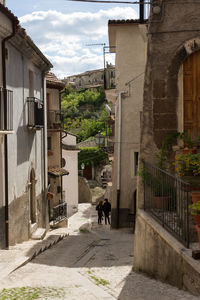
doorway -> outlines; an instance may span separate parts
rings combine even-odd
[[[184,102],[183,106],[184,110],[184,132],[186,132],[190,135],[192,140],[197,139],[198,136],[200,136],[200,50],[191,55],[184,61],[183,66],[183,94]]]

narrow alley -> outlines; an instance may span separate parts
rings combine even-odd
[[[29,294],[34,295],[40,294],[40,299],[67,299],[71,300],[80,298],[89,300],[98,299],[114,299],[129,300],[127,299],[142,300],[183,300],[188,299],[192,300],[199,299],[186,292],[177,289],[173,287],[132,271],[133,259],[133,240],[134,236],[131,229],[110,230],[109,225],[98,225],[95,207],[88,204],[80,204],[78,212],[69,219],[69,227],[65,229],[69,235],[57,244],[45,251],[30,262],[10,274],[1,280],[0,289],[7,288],[0,292],[0,299],[35,299],[33,298],[25,298]],[[23,243],[14,248],[20,247],[23,248]],[[26,251],[30,252],[31,248]]]

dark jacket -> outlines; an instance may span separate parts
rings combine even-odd
[[[96,207],[96,209],[98,212],[98,214],[103,214],[103,206],[100,204],[99,203]]]
[[[111,210],[111,204],[109,202],[105,202],[103,205],[103,210],[105,214],[109,214],[109,213]]]

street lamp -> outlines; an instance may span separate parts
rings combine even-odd
[[[104,135],[101,134],[99,130],[98,134],[96,134],[94,138],[95,138],[95,141],[98,146],[99,148],[101,144],[103,144],[105,138]]]

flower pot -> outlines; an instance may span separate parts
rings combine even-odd
[[[195,225],[195,227],[197,231],[199,243],[200,246],[200,226],[199,225]]]
[[[194,223],[200,225],[200,214],[198,215],[193,215],[193,217]]]
[[[194,203],[200,202],[200,191],[192,191],[191,194],[193,204]]]
[[[168,210],[170,197],[168,196],[155,196],[154,199],[154,206],[157,210],[158,209]]]
[[[189,183],[189,186],[187,187],[185,186],[184,188],[188,190],[186,191],[200,191],[200,176],[194,176],[190,175],[192,176],[182,176],[181,179],[187,183]]]
[[[183,150],[183,154],[187,154],[192,153],[194,154],[197,153],[197,149],[195,148],[184,148]]]

